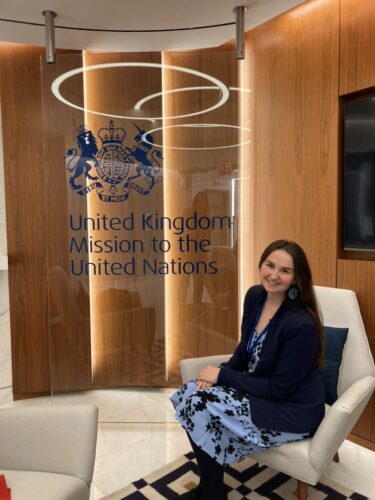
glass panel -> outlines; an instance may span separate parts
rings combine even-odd
[[[42,65],[45,158],[46,220],[48,236],[48,264],[51,378],[52,393],[82,391],[123,387],[173,387],[180,383],[178,363],[181,358],[231,352],[239,340],[238,297],[242,295],[239,264],[244,241],[239,239],[244,181],[243,157],[249,142],[249,131],[240,111],[247,90],[240,89],[238,64],[231,50],[205,50],[196,52],[135,54],[59,54],[56,65]]]
[[[219,106],[224,90],[219,90],[208,78],[216,78],[227,87],[238,88],[238,67],[232,51],[201,51],[188,53],[165,53],[164,64],[181,66],[204,72],[207,76],[197,81],[196,76],[174,71],[165,72],[164,90],[193,88],[198,85],[202,88],[165,94],[164,111],[166,116],[199,112],[200,114],[182,119],[170,119],[166,125],[164,132],[164,144],[166,172],[165,187],[168,196],[165,202],[166,212],[171,219],[181,217],[187,226],[181,235],[172,230],[167,232],[168,239],[173,242],[170,258],[184,262],[184,272],[176,276],[166,276],[167,296],[167,324],[170,329],[169,336],[168,367],[173,381],[178,381],[178,361],[183,358],[231,352],[238,339],[237,230],[235,180],[238,176],[239,148],[233,146],[239,143],[238,114],[238,91],[229,91],[225,104]],[[217,106],[213,111],[202,112]]]

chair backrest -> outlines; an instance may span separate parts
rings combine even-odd
[[[375,370],[374,363],[355,293],[350,290],[318,286],[314,287],[316,296],[323,318],[323,322],[324,326],[343,327],[349,328],[347,340],[345,344],[339,377],[338,394],[340,395],[357,380],[367,375],[375,376]]]
[[[98,417],[98,408],[92,405],[56,405],[54,406],[39,406],[8,408],[0,409],[0,469],[46,472],[65,474],[81,478],[89,486],[92,478],[94,466],[97,435]]]

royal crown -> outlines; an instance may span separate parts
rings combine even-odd
[[[82,124],[84,125],[80,125],[76,130],[77,130],[77,136],[81,136],[88,132],[86,125]]]
[[[108,128],[102,128],[98,130],[98,135],[103,145],[108,144],[122,144],[125,137],[126,133],[124,128],[114,128],[114,121],[110,119]]]

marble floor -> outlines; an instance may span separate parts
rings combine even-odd
[[[185,435],[175,420],[169,397],[174,389],[119,389],[113,390],[93,391],[24,400],[12,404],[17,405],[94,403],[99,407],[99,426],[96,462],[90,500],[97,500],[160,467],[190,450],[189,444]],[[327,469],[326,475],[331,479],[368,497],[375,500],[375,453],[349,441],[345,441],[340,449],[340,464],[332,463]]]

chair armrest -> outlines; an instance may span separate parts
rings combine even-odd
[[[90,485],[94,468],[98,418],[98,408],[91,405],[58,405],[47,407],[38,406],[0,409],[0,469],[60,473],[78,477]]]
[[[347,389],[336,401],[329,410],[320,425],[311,441],[309,449],[309,458],[312,465],[317,472],[322,472],[347,436],[359,418],[370,398],[375,387],[375,377],[371,376],[367,376],[358,380]]]
[[[208,365],[218,366],[222,363],[228,361],[230,354],[224,355],[218,355],[210,356],[195,358],[184,359],[180,361],[179,365],[183,383],[184,383],[195,378],[200,370],[202,368]]]

